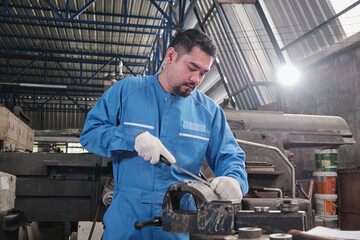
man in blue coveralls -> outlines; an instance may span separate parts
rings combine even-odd
[[[134,229],[134,222],[139,221],[148,221],[157,216],[162,216],[161,208],[163,197],[171,184],[182,182],[191,177],[175,168],[158,162],[161,155],[198,176],[204,158],[217,177],[211,182],[211,189],[223,199],[240,199],[248,192],[248,185],[244,162],[245,154],[236,142],[227,123],[222,109],[209,98],[195,89],[209,71],[217,50],[211,38],[199,30],[190,29],[178,32],[166,53],[166,65],[163,71],[152,76],[132,77],[123,79],[108,89],[89,112],[80,139],[82,146],[89,151],[105,157],[112,157],[115,186],[112,202],[104,216],[105,231],[103,236],[104,240],[149,239],[189,239],[189,234],[169,233],[162,232],[162,228],[154,226],[144,228],[139,231]],[[193,202],[191,196],[187,199],[182,198],[183,209],[191,209]]]

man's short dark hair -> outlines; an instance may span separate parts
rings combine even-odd
[[[215,44],[213,40],[207,35],[201,31],[196,29],[188,29],[186,30],[180,30],[175,36],[172,42],[169,47],[172,47],[178,52],[179,56],[183,56],[182,55],[190,52],[194,46],[198,46],[203,51],[210,56],[215,58],[217,53],[217,49]]]

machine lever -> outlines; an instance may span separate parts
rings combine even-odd
[[[136,230],[140,230],[144,227],[153,226],[162,226],[162,217],[154,217],[152,221],[148,221],[144,222],[139,221],[135,222],[134,227]]]

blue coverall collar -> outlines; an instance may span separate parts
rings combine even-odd
[[[153,76],[156,78],[156,85],[159,90],[159,92],[163,97],[167,97],[167,96],[171,97],[180,98],[184,98],[184,97],[177,95],[179,94],[174,94],[166,92],[163,87],[162,87],[158,78],[158,76],[161,72],[157,73]],[[190,96],[192,93],[189,95]]]

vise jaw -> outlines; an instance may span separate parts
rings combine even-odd
[[[241,208],[241,200],[222,200],[205,184],[198,182],[189,182],[187,183],[179,183],[171,185],[165,195],[162,206],[162,211],[163,217],[162,226],[164,232],[202,234],[212,234],[227,235],[234,234],[235,230],[235,218],[236,214]],[[196,208],[195,210],[180,209],[180,201],[185,194],[191,194],[195,202]]]

